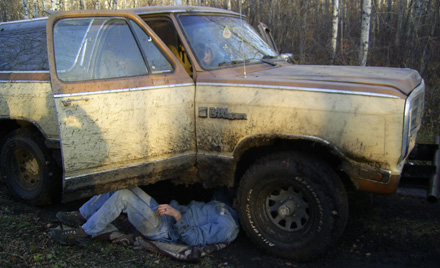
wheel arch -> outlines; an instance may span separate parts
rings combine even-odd
[[[45,135],[34,125],[26,123],[9,121],[7,122],[1,121],[0,126],[5,126],[7,130],[2,138],[0,156],[0,164],[1,174],[12,196],[18,200],[31,205],[42,206],[58,202],[61,194],[61,170],[59,161],[56,158],[59,154],[56,149],[47,146]]]
[[[54,202],[59,202],[62,189],[62,166],[60,142],[59,139],[49,138],[47,135],[38,123],[22,118],[4,118],[0,118],[0,150],[3,150],[4,147],[13,133],[17,131],[21,131],[21,133],[29,133],[28,137],[36,143],[45,148],[46,154],[46,162],[50,167],[50,175],[54,181],[52,189],[54,193],[51,194],[51,198],[47,199],[42,199],[34,203],[19,198],[17,199],[31,205],[42,206],[50,204]],[[49,158],[53,161],[47,161]],[[16,194],[12,195],[16,197]]]
[[[328,141],[320,138],[311,136],[289,135],[260,134],[245,138],[239,143],[234,153],[234,158],[237,159],[234,178],[234,184],[237,186],[241,178],[249,167],[258,159],[267,155],[279,152],[290,151],[305,152],[320,158],[329,164],[339,176],[346,186],[354,186],[347,174],[344,173],[340,167],[346,158],[342,152]]]
[[[0,144],[8,134],[15,130],[22,128],[26,128],[31,129],[40,135],[44,139],[46,147],[50,149],[60,149],[60,145],[58,140],[49,138],[41,126],[36,122],[23,118],[0,118]]]

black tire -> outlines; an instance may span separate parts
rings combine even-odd
[[[344,230],[348,216],[348,203],[346,191],[342,183],[330,166],[315,157],[302,153],[289,152],[271,155],[261,159],[248,169],[240,182],[238,193],[238,208],[240,218],[243,228],[252,241],[265,251],[280,257],[292,259],[299,261],[307,261],[322,256],[338,239]]]
[[[6,184],[12,196],[18,200],[28,204],[39,206],[47,205],[57,201],[60,191],[60,179],[58,176],[58,168],[51,156],[50,151],[45,147],[43,138],[36,132],[30,129],[25,128],[16,130],[9,134],[6,138],[1,147],[0,158],[0,170]]]

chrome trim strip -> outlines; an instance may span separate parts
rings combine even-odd
[[[222,155],[211,153],[197,153],[198,156],[212,157],[221,158],[228,160],[233,160],[234,158],[234,156]]]
[[[0,22],[0,25],[17,24],[20,23],[24,23],[28,22],[37,21],[47,20],[49,18],[47,17],[38,17],[40,18],[25,19],[21,20],[17,20],[4,22]]]
[[[185,83],[183,84],[174,84],[170,85],[154,86],[146,87],[130,88],[122,89],[104,90],[100,91],[82,92],[76,93],[56,94],[54,96],[55,98],[74,97],[101,94],[117,93],[126,92],[139,91],[157,89],[167,88],[176,87],[192,86],[195,84],[191,83]]]
[[[0,83],[49,83],[50,85],[50,80],[0,80]]]
[[[0,73],[4,73],[8,74],[11,73],[9,74],[18,73],[49,73],[49,70],[42,70],[26,71],[20,71],[16,70],[18,71],[0,71]]]
[[[69,180],[73,179],[82,178],[86,176],[100,174],[116,171],[122,169],[138,167],[142,166],[146,164],[152,164],[161,162],[165,161],[169,161],[173,159],[190,156],[194,156],[197,154],[194,152],[192,153],[188,153],[182,154],[175,156],[170,157],[151,161],[144,161],[144,162],[132,165],[122,166],[117,168],[109,169],[104,170],[95,172],[78,175],[77,176],[65,177],[64,180]]]
[[[197,83],[197,85],[218,86],[230,86],[241,87],[258,88],[281,89],[300,91],[319,92],[328,93],[341,94],[356,95],[387,98],[399,99],[399,97],[387,94],[376,93],[366,92],[361,92],[342,90],[333,89],[313,88],[296,87],[284,86],[259,85],[241,84],[216,83],[205,83]]]

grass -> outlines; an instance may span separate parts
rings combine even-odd
[[[107,241],[91,240],[85,247],[73,246],[63,246],[55,242],[49,235],[50,230],[58,225],[50,214],[54,214],[54,208],[36,208],[24,205],[11,199],[7,193],[4,185],[0,180],[0,267],[49,267],[53,268],[68,267],[134,267],[171,268],[184,268],[188,267],[197,268],[221,267],[228,268],[235,268],[225,260],[208,255],[196,263],[177,261],[163,255],[149,252],[144,249],[136,249],[132,247],[125,247],[119,244],[113,244]]]
[[[19,204],[7,199],[5,199],[3,195],[0,199],[0,229],[2,229],[0,243],[0,267],[51,267],[55,268],[62,267],[155,267],[159,268],[184,267],[221,267],[209,258],[204,259],[198,264],[191,264],[174,261],[168,257],[151,253],[144,250],[137,250],[110,243],[105,241],[91,241],[84,248],[63,246],[55,243],[49,236],[49,232],[51,228],[55,227],[55,224],[46,219],[40,217],[38,210]]]

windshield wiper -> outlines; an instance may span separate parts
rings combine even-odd
[[[271,60],[274,59],[279,59],[279,58],[278,54],[277,56],[268,55],[264,55],[260,60],[261,62],[266,63],[273,66],[277,66],[278,64]]]
[[[266,63],[272,66],[277,66],[278,64],[268,59],[275,58],[277,57],[268,56],[264,56],[264,57],[259,59],[257,58],[253,59],[239,60],[228,61],[222,62],[218,64],[219,67],[226,66],[237,65],[245,63],[250,63],[251,61],[256,62],[261,62]]]
[[[261,62],[266,63],[272,66],[276,66],[278,65],[274,62],[270,60],[266,59],[264,57],[260,59]]]
[[[236,65],[245,63],[249,63],[251,61],[249,60],[234,60],[232,61],[228,61],[222,62],[218,64],[219,67],[224,66]]]
[[[278,55],[274,56],[269,55],[265,55],[261,58],[264,59],[274,59],[280,57]]]

